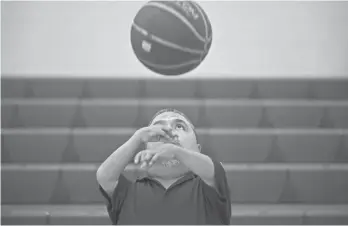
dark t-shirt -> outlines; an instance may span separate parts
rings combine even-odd
[[[112,198],[108,196],[101,186],[99,187],[103,195],[107,200],[107,210],[113,224],[128,225],[155,225],[159,224],[166,225],[202,225],[206,224],[215,225],[229,225],[231,216],[231,206],[230,195],[225,170],[219,162],[214,161],[216,189],[208,185],[196,175],[191,172],[177,181],[166,190],[160,183],[153,179],[146,177],[132,182],[122,175],[119,178],[118,184],[113,193]]]

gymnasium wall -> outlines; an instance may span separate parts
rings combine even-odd
[[[200,3],[210,18],[214,33],[211,51],[203,64],[195,71],[185,77],[204,76],[215,74],[234,76],[288,76],[337,77],[348,76],[348,2],[258,2],[204,1]],[[39,2],[1,2],[2,33],[1,48],[2,75],[38,75],[51,76],[55,75],[84,76],[88,75],[95,76],[135,76],[142,75],[155,76],[139,63],[132,52],[130,44],[130,28],[134,15],[145,1],[71,2]]]

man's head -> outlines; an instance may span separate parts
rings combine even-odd
[[[185,114],[175,109],[171,108],[167,108],[159,111],[154,115],[150,122],[150,125],[164,125],[169,128],[171,134],[179,144],[181,146],[189,150],[196,151],[200,151],[200,146],[197,142],[197,135],[194,127],[192,123]],[[147,148],[155,147],[155,146],[159,145],[158,142],[152,142],[147,144]]]

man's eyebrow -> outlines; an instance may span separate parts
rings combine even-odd
[[[188,123],[181,119],[175,119],[174,121],[185,124],[187,127],[188,125]]]
[[[154,122],[153,121],[153,125],[161,124],[165,124],[166,121],[164,120],[159,120]]]
[[[177,122],[182,123],[187,126],[191,126],[193,128],[195,127],[190,123],[188,123],[181,119],[176,119],[173,121]],[[156,121],[152,124],[155,125],[160,124],[164,124],[167,122],[164,120],[160,120]]]

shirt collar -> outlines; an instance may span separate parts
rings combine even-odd
[[[189,180],[193,179],[198,176],[196,175],[192,172],[189,172],[187,173],[173,184],[171,187],[174,186],[181,184]],[[144,175],[146,174],[139,176],[137,180],[138,181],[143,181],[147,180],[151,181],[155,181],[157,182],[156,180],[152,178],[148,175]]]

